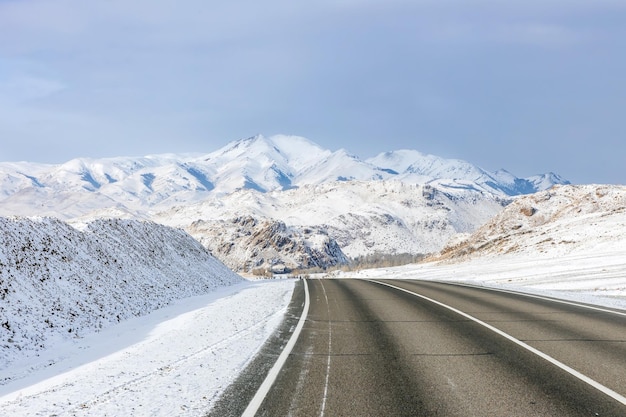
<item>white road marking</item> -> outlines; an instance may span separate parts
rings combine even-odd
[[[534,294],[498,288],[474,285],[456,282],[438,281],[423,281],[426,282],[433,282],[463,287],[480,289],[511,294],[532,298],[549,301],[557,303],[579,307],[601,312],[622,316],[626,317],[626,312],[618,311],[596,306],[580,303],[573,301],[562,300],[557,298],[553,298]]]
[[[533,353],[563,370],[582,381],[593,387],[624,405],[626,405],[626,397],[616,392],[548,355],[491,325],[457,309],[433,299],[406,289],[390,284],[374,280],[368,280],[368,281],[393,288],[423,299],[447,309],[479,324],[523,348]]]
[[[320,414],[320,417],[324,417],[327,400],[329,380],[330,368],[331,362],[332,340],[332,330],[330,316],[330,311],[328,299],[326,291],[322,281],[320,281],[327,306],[328,316],[328,333],[329,337],[328,344],[328,354],[326,374],[325,379],[325,383],[323,397]]]
[[[306,280],[303,280],[305,291],[305,303],[302,314],[296,327],[288,342],[263,382],[243,413],[241,417],[254,417],[269,391],[271,387],[275,382],[280,371],[284,365],[296,342],[300,334],[307,317],[310,303],[308,285]]]

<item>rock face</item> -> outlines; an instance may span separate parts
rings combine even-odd
[[[523,253],[533,256],[555,256],[600,248],[622,250],[626,243],[624,232],[626,228],[626,186],[590,185],[577,186],[567,185],[554,187],[549,190],[518,198],[492,219],[464,240],[450,245],[442,250],[440,259],[465,259],[469,257],[494,256],[510,253]]]
[[[266,271],[270,270],[277,273],[291,272],[295,270],[316,268],[323,269],[349,262],[336,241],[318,228],[303,228],[287,227],[284,222],[270,219],[258,219],[248,215],[228,220],[206,221],[199,220],[192,223],[187,229],[192,234],[217,257],[235,271],[250,272],[262,270]]]

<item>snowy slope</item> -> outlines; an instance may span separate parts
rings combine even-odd
[[[502,209],[510,201],[493,195],[465,189],[443,191],[435,187],[407,184],[395,181],[341,181],[306,186],[282,192],[262,193],[252,190],[244,190],[221,197],[210,198],[198,203],[174,208],[154,215],[154,220],[168,225],[183,228],[209,248],[213,253],[234,269],[248,271],[254,268],[267,267],[280,263],[302,268],[308,266],[302,257],[309,248],[315,252],[313,259],[325,259],[326,266],[345,263],[342,259],[343,254],[351,258],[376,253],[399,254],[403,253],[420,254],[440,250],[450,237],[458,233],[473,231]],[[275,226],[278,235],[291,241],[283,243],[282,248],[290,248],[294,251],[277,251],[261,256],[261,249],[266,249],[270,244],[258,245],[255,237],[264,235],[269,225]],[[276,227],[276,223],[269,219],[280,219],[285,227]],[[341,253],[332,248],[339,246]],[[272,241],[267,237],[262,242]]]
[[[240,278],[211,256],[198,242],[182,231],[153,223],[130,220],[99,220],[74,227],[59,220],[47,218],[0,218],[0,370],[21,357],[30,355],[45,348],[51,343],[88,334],[132,317],[143,315],[183,298],[206,293],[220,286],[241,282]]]
[[[293,290],[293,281],[275,279],[274,281],[246,282],[222,288],[205,295],[184,299],[141,317],[136,317],[112,326],[98,333],[60,343],[21,364],[2,369],[3,384],[0,384],[0,408],[2,416],[194,416],[205,416],[218,396],[231,383],[282,321]]]
[[[252,189],[262,192],[268,192],[337,181],[360,180],[368,181],[395,180],[416,184],[431,183],[440,187],[474,189],[506,196],[535,192],[566,181],[554,174],[545,174],[523,180],[503,171],[489,173],[465,161],[445,159],[409,150],[389,152],[364,161],[344,149],[331,152],[302,137],[279,135],[270,137],[257,136],[233,142],[214,152],[202,155],[155,155],[137,158],[127,157],[96,159],[78,158],[59,165],[48,165],[25,163],[0,163],[0,215],[50,215],[67,219],[92,211],[115,207],[128,212],[142,212],[167,209],[175,205],[199,201],[213,195],[224,195],[243,189]],[[69,202],[74,200],[82,203],[75,207]]]
[[[490,172],[463,160],[441,158],[437,156],[424,154],[413,150],[401,150],[382,153],[366,161],[372,164],[381,167],[398,174],[396,178],[405,182],[418,183],[427,183],[436,182],[440,187],[461,188],[473,188],[510,196],[528,194],[548,189],[555,184],[568,184],[569,182],[554,173],[543,174],[527,178],[518,178],[505,170]]]
[[[626,187],[609,185],[556,186],[549,190],[518,198],[474,233],[465,235],[465,239],[454,239],[441,253],[420,264],[337,275],[356,277],[388,277],[462,281],[530,292],[626,309]]]
[[[469,257],[491,257],[511,253],[525,254],[529,256],[560,256],[579,253],[592,253],[596,251],[610,251],[618,249],[626,250],[626,186],[592,185],[573,186],[569,185],[555,187],[549,190],[519,198],[465,240],[454,244],[444,249],[441,255],[447,259],[461,259]]]

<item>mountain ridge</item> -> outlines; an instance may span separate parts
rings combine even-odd
[[[42,215],[37,209],[24,212],[29,202],[29,189],[36,189],[40,200],[54,202],[58,193],[90,193],[100,195],[93,209],[98,210],[121,205],[130,210],[165,209],[181,203],[199,201],[213,194],[225,195],[241,189],[254,189],[262,193],[287,190],[310,184],[315,185],[335,181],[400,181],[415,184],[432,184],[442,188],[457,189],[461,188],[474,189],[510,197],[545,190],[556,184],[570,183],[554,173],[547,173],[528,178],[518,178],[504,170],[491,173],[468,162],[456,159],[446,159],[412,150],[390,151],[364,161],[343,148],[332,152],[303,137],[282,135],[267,137],[258,135],[236,141],[208,154],[179,155],[171,154],[96,159],[90,158],[76,158],[62,164],[52,165],[22,162],[16,163],[0,163],[0,215]],[[9,209],[13,205],[20,208],[15,211]]]
[[[472,232],[519,195],[549,188],[556,183],[568,183],[556,174],[548,173],[525,179],[519,178],[504,170],[489,172],[466,161],[446,159],[410,150],[392,151],[364,160],[344,149],[330,151],[303,137],[282,135],[267,137],[258,135],[230,143],[209,154],[169,154],[98,159],[78,158],[56,165],[20,163],[0,163],[0,216],[49,216],[64,220],[114,218],[149,220],[184,229],[231,268],[240,271],[321,268],[346,264],[353,258],[380,254],[399,255],[419,255],[440,250],[452,235]]]

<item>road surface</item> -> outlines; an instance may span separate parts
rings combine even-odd
[[[268,392],[264,394],[254,414],[259,416],[626,416],[626,315],[511,293],[425,281],[327,279],[307,281],[310,303],[301,333]]]

